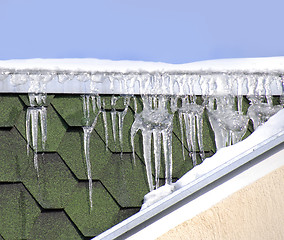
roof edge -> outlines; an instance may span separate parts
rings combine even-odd
[[[95,240],[103,239],[105,240],[118,238],[120,236],[124,234],[128,231],[138,226],[153,217],[165,211],[169,208],[178,203],[187,197],[207,186],[217,180],[229,174],[233,171],[239,168],[259,156],[275,147],[284,142],[284,131],[281,131],[267,139],[261,143],[243,152],[237,156],[231,159],[222,165],[203,175],[198,178],[182,188],[179,189],[157,202],[134,215],[97,236],[98,237],[92,238]]]

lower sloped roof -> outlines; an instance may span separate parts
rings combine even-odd
[[[278,151],[283,153],[284,145],[284,110],[282,110],[272,117],[249,137],[236,145],[223,149],[213,156],[208,164],[205,162],[192,170],[177,182],[174,186],[175,191],[131,217],[96,237],[95,239],[127,239],[125,238],[138,239],[142,236],[148,239],[154,239],[161,234],[162,229],[175,225],[168,223],[177,221],[171,217],[171,221],[160,221],[164,224],[154,224],[175,211],[179,213],[173,216],[184,216],[188,219],[189,217],[177,210],[197,197],[209,192],[217,186],[227,181],[253,167],[258,166],[257,170],[253,174],[251,173],[247,176],[246,180],[242,179],[242,185],[236,183],[220,192],[217,198],[211,194],[210,202],[216,202],[216,199],[224,198],[233,190],[245,185],[284,164],[284,158],[277,155]],[[190,212],[198,212],[202,208],[202,204],[196,205],[192,204],[197,208],[191,208],[187,210]],[[160,194],[165,195],[162,189]],[[271,158],[269,156],[277,156]],[[265,163],[260,165],[257,163]],[[165,191],[169,191],[166,187]]]

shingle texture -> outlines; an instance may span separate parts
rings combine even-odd
[[[33,149],[27,156],[26,121],[26,111],[29,106],[27,95],[1,94],[0,99],[0,220],[0,239],[90,239],[139,211],[144,196],[148,191],[148,185],[142,151],[141,136],[139,132],[135,139],[136,151],[136,164],[133,163],[130,139],[130,128],[134,118],[134,112],[131,104],[124,121],[122,154],[119,144],[114,142],[112,135],[111,112],[107,110],[109,140],[107,151],[104,124],[101,114],[91,137],[90,154],[93,182],[93,210],[90,209],[87,172],[84,153],[84,141],[82,127],[85,123],[82,104],[82,97],[78,95],[49,95],[47,103],[47,142],[44,150],[39,139],[38,157],[39,171],[39,177],[33,165]],[[174,116],[173,143],[173,179],[177,179],[193,167],[187,153],[184,161],[181,146],[181,140],[178,116]],[[214,137],[205,112],[204,117],[204,143],[207,156],[213,155],[215,148]],[[110,101],[110,96],[102,96],[106,103],[105,108],[111,110]],[[117,101],[116,109],[123,109],[123,103]],[[163,174],[161,174],[161,182],[163,182]],[[141,102],[137,106],[141,108]]]

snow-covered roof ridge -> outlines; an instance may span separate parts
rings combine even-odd
[[[13,71],[25,71],[29,72],[36,71],[67,72],[69,71],[75,73],[79,72],[98,73],[128,73],[132,72],[139,73],[178,73],[176,72],[185,73],[194,73],[198,72],[207,73],[232,73],[236,72],[259,73],[284,73],[284,57],[267,57],[265,58],[246,58],[224,59],[210,60],[180,64],[173,64],[158,62],[134,61],[121,60],[117,61],[91,58],[48,59],[26,59],[4,60],[0,60],[0,70]]]
[[[0,92],[13,92],[30,93],[28,92],[57,93],[98,94],[149,94],[180,95],[274,95],[283,95],[284,57],[274,57],[272,58],[229,59],[205,61],[185,64],[175,64],[134,61],[117,61],[93,59],[30,59],[10,60],[0,61]]]

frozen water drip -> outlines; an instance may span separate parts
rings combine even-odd
[[[41,138],[42,142],[41,140],[42,149],[45,150],[45,148],[47,137],[47,110],[45,106],[44,105],[46,102],[46,96],[42,94],[37,94],[31,93],[33,94],[29,94],[29,97],[30,107],[27,108],[26,119],[26,127],[27,149],[27,154],[29,154],[29,151],[30,145],[34,151],[34,166],[37,172],[38,177],[39,175],[38,158],[37,153],[38,155],[38,138],[39,120],[40,122]]]

